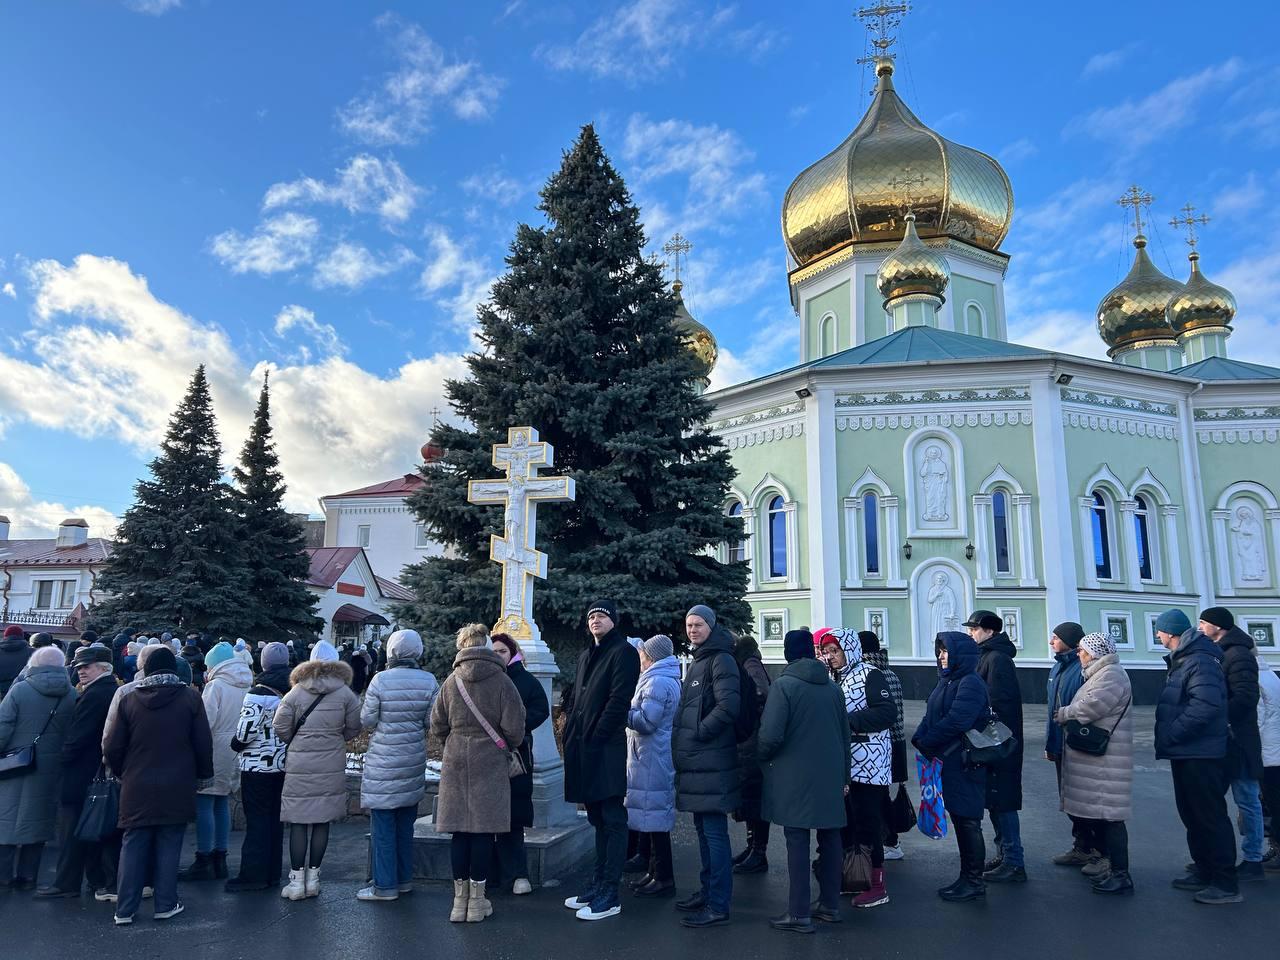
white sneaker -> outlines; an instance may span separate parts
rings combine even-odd
[[[281,897],[293,901],[303,900],[306,896],[304,870],[289,870],[289,883],[281,889]]]
[[[184,910],[184,905],[179,901],[170,911],[158,912],[154,914],[154,919],[159,920],[166,920],[181,914]]]
[[[308,898],[317,897],[320,891],[320,868],[307,867],[305,873],[305,896]]]
[[[905,854],[900,845],[888,846],[884,846],[884,860],[901,860],[905,858]]]
[[[398,893],[402,895],[413,893],[415,889],[412,882],[398,885]]]
[[[152,898],[154,892],[152,886],[144,886],[142,892],[142,899],[148,899]]]
[[[520,878],[514,881],[512,891],[514,895],[526,895],[532,893],[532,887],[530,881],[526,878]]]
[[[115,925],[119,926],[132,924],[134,922],[134,918],[130,916],[125,917],[116,915],[113,919]]]
[[[369,902],[376,901],[394,901],[398,899],[399,893],[387,895],[378,893],[375,887],[371,885],[359,890],[356,895],[357,900]]]
[[[95,901],[100,902],[109,902],[113,903],[117,902],[117,894],[105,888],[95,890],[94,897]]]

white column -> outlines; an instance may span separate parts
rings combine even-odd
[[[863,571],[861,533],[863,528],[861,517],[862,502],[860,498],[852,497],[843,499],[843,506],[845,533],[845,566],[844,587],[856,590],[862,586],[862,575]]]
[[[1097,589],[1099,585],[1096,574],[1096,565],[1094,561],[1092,528],[1093,518],[1092,513],[1095,501],[1090,497],[1079,497],[1078,502],[1080,540],[1082,552],[1085,586],[1090,589]],[[1046,576],[1052,568],[1052,564],[1046,559]],[[1046,557],[1049,552],[1046,547]]]
[[[756,509],[744,503],[742,514],[744,537],[744,541],[746,545],[745,555],[748,565],[748,576],[747,589],[749,593],[757,589],[755,541],[754,530],[756,515]]]
[[[1228,550],[1227,530],[1230,514],[1229,510],[1214,510],[1212,514],[1213,522],[1214,550],[1218,575],[1218,597],[1234,595],[1235,591]]]
[[[1206,509],[1204,490],[1200,473],[1191,395],[1178,402],[1179,423],[1177,444],[1179,444],[1184,492],[1184,502],[1187,513],[1188,544],[1193,576],[1192,590],[1199,590],[1201,609],[1214,605],[1215,599],[1210,564],[1210,539],[1205,521]],[[1231,581],[1229,571],[1224,582],[1229,589]]]
[[[1280,581],[1280,509],[1265,509],[1264,515],[1270,529],[1272,546],[1271,569],[1271,581],[1273,585]]]
[[[1031,380],[1032,422],[1036,479],[1041,507],[1041,531],[1046,594],[1045,611],[1047,624],[1079,620],[1079,603],[1076,555],[1071,536],[1070,491],[1068,487],[1061,393],[1050,372]],[[1000,339],[1004,339],[1004,313],[1002,285],[997,284],[998,312],[1001,324]],[[1082,528],[1082,545],[1092,543],[1088,524]],[[1092,565],[1085,562],[1086,583],[1092,574]]]
[[[899,509],[900,501],[897,496],[886,496],[881,498],[884,522],[880,540],[884,547],[884,560],[887,566],[886,575],[886,588],[904,588],[908,585],[902,576],[901,565],[901,547],[902,533],[899,522]]]
[[[811,613],[810,623],[841,623],[839,552],[838,537],[832,535],[838,528],[837,508],[840,500],[836,487],[836,463],[835,398],[834,389],[819,386],[805,402],[805,430],[807,469],[807,523]]]
[[[1139,565],[1135,524],[1137,504],[1135,500],[1123,500],[1118,503],[1119,512],[1117,520],[1121,527],[1119,531],[1123,550],[1123,561],[1125,566],[1124,577],[1130,589],[1139,592],[1144,590]]]
[[[1019,545],[1020,586],[1027,587],[1038,586],[1035,562],[1031,506],[1032,508],[1032,496],[1027,494],[1013,494],[1012,503],[1015,510]]]
[[[1184,582],[1177,522],[1179,507],[1175,505],[1161,505],[1160,510],[1163,521],[1163,527],[1166,557],[1169,571],[1169,581],[1172,591],[1176,593],[1185,592],[1186,587]]]
[[[796,501],[789,501],[783,504],[785,511],[784,516],[787,533],[787,583],[790,588],[799,588],[800,584],[799,576],[800,572],[800,543],[798,535],[797,506]],[[809,543],[810,571],[812,577],[813,544]],[[811,516],[814,510],[810,508]]]
[[[972,496],[974,519],[974,538],[977,560],[977,577],[975,586],[980,589],[994,586],[992,538],[990,532],[992,496],[987,493]]]

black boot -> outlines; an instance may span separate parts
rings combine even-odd
[[[754,848],[754,831],[749,824],[746,829],[746,846],[741,853],[734,856],[732,860],[733,866],[737,866],[749,858]]]
[[[179,872],[178,879],[185,881],[201,881],[214,879],[214,869],[211,854],[196,852],[194,861],[188,868]]]
[[[985,883],[982,877],[985,851],[980,819],[953,817],[961,860],[960,876],[955,883],[938,891],[940,897],[949,902],[967,902],[985,897]]]
[[[767,856],[764,850],[752,847],[747,857],[733,868],[733,872],[737,874],[753,874],[764,873],[768,871],[768,863]]]
[[[210,855],[214,878],[226,880],[228,876],[227,861],[227,852],[214,850]]]
[[[643,874],[648,868],[648,858],[636,855],[624,862],[623,871],[626,874]]]

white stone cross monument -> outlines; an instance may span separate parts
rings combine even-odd
[[[508,634],[520,644],[527,670],[541,683],[551,704],[551,682],[560,673],[549,647],[543,641],[533,615],[534,578],[547,578],[547,555],[535,549],[537,504],[574,501],[575,485],[570,477],[538,477],[538,470],[554,466],[553,446],[539,440],[537,430],[527,426],[509,428],[507,442],[493,446],[492,464],[506,475],[501,479],[469,481],[468,501],[475,504],[501,504],[505,507],[503,535],[490,537],[490,559],[502,566],[502,587],[499,618],[492,630]],[[563,801],[563,764],[556,746],[552,726],[548,720],[533,733],[535,827],[547,827],[576,820],[576,809]]]

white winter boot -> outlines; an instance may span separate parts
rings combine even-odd
[[[308,898],[317,897],[320,891],[320,868],[307,867],[305,871],[305,896]]]
[[[467,918],[467,911],[469,896],[469,882],[465,880],[455,880],[453,882],[454,900],[449,918],[451,922],[465,922]]]
[[[289,883],[281,889],[281,896],[289,900],[296,901],[306,898],[306,890],[304,870],[291,870],[289,872]]]
[[[467,905],[466,922],[480,922],[489,917],[493,911],[491,902],[486,898],[486,881],[469,881],[469,897]]]

